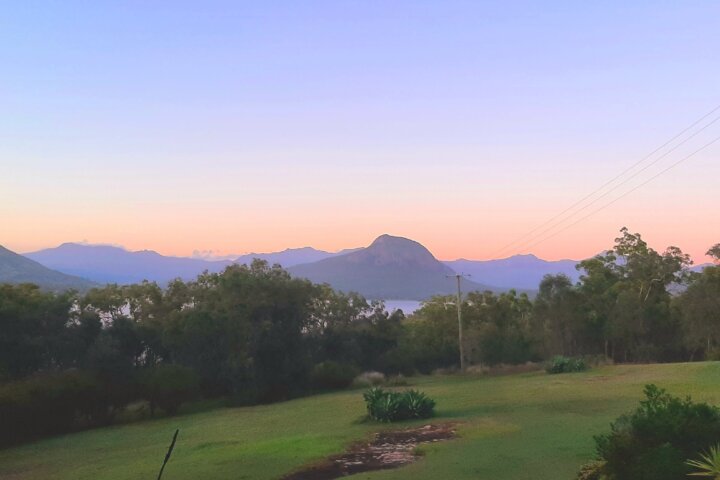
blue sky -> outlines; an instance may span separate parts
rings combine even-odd
[[[0,214],[6,217],[5,245],[23,251],[82,238],[185,255],[196,249],[241,252],[311,244],[328,250],[362,245],[384,231],[416,238],[441,257],[484,258],[577,200],[720,103],[720,2],[699,2],[373,2],[28,2],[2,6],[0,13],[0,168]],[[673,242],[698,256],[720,237],[715,188],[718,148],[711,149],[604,213],[540,246],[538,253],[548,257],[581,256],[606,247],[622,225],[647,233],[660,249]]]

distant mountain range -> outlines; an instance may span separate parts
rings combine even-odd
[[[359,248],[342,250],[338,252],[329,252],[315,249],[311,247],[303,247],[301,248],[287,249],[280,252],[268,253],[252,253],[240,256],[234,260],[235,263],[250,264],[256,257],[266,261],[271,264],[279,264],[286,268],[292,267],[296,265],[311,263],[360,250]]]
[[[455,271],[435,258],[426,248],[417,242],[405,238],[386,235],[381,235],[370,246],[353,252],[307,264],[297,265],[288,269],[292,275],[309,279],[317,283],[327,283],[335,288],[346,292],[355,291],[371,299],[397,299],[420,300],[439,294],[451,294],[456,291],[455,279],[446,277],[455,275]],[[464,291],[477,290],[498,290],[493,287],[465,280],[463,284]]]
[[[149,280],[164,283],[176,278],[187,280],[193,279],[203,271],[220,272],[233,262],[227,261],[209,261],[190,258],[165,256],[150,250],[131,252],[119,247],[100,245],[91,245],[71,243],[65,243],[60,246],[26,254],[27,258],[34,260],[49,268],[68,274],[86,278],[99,283],[109,283],[128,284]]]
[[[44,266],[39,263],[0,246],[0,283],[10,283],[14,284],[27,283],[34,283],[47,290],[58,291],[73,289],[80,291],[84,291],[98,285],[90,281],[85,279],[55,271]]]
[[[166,256],[147,250],[134,252],[115,246],[66,243],[56,247],[25,254],[25,256],[53,270],[102,284],[109,283],[127,284],[148,280],[164,284],[175,278],[191,280],[204,271],[219,272],[234,263],[250,263],[255,257],[281,265],[294,275],[330,285],[342,291],[356,291],[370,298],[391,299],[423,299],[435,294],[449,294],[455,291],[455,282],[445,277],[460,272],[473,276],[463,280],[463,290],[481,290],[504,291],[512,288],[531,291],[536,289],[543,275],[550,273],[565,273],[574,279],[578,278],[574,260],[551,262],[529,255],[512,257],[503,260],[481,261],[462,260],[439,262],[422,244],[405,238],[382,235],[366,248],[349,249],[338,252],[328,252],[309,247],[289,249],[279,252],[245,254],[233,260],[211,260],[196,258]]]
[[[265,253],[253,253],[241,256],[234,260],[207,260],[195,258],[164,256],[154,251],[147,250],[132,252],[120,247],[103,245],[92,245],[73,243],[65,243],[59,246],[25,254],[26,257],[36,261],[47,267],[61,272],[86,278],[99,283],[112,283],[125,284],[141,282],[146,279],[160,283],[165,283],[177,278],[190,281],[206,270],[212,273],[220,272],[233,263],[250,264],[255,257],[265,260],[272,264],[279,263],[285,268],[304,263],[309,263],[355,251],[351,249],[333,253],[314,249],[310,247],[287,249],[281,252]]]
[[[204,271],[219,272],[234,263],[249,263],[256,257],[287,267],[291,274],[318,282],[325,282],[342,291],[358,291],[369,298],[414,300],[426,298],[434,294],[454,293],[455,282],[445,277],[456,272],[472,275],[463,280],[463,291],[480,290],[505,291],[512,288],[521,291],[535,291],[544,275],[563,273],[576,282],[581,274],[575,268],[578,262],[574,260],[547,261],[532,255],[518,255],[501,260],[478,261],[462,259],[440,262],[420,243],[405,238],[382,235],[366,248],[351,249],[338,252],[328,252],[309,247],[289,249],[279,252],[242,255],[233,260],[211,260],[196,258],[165,256],[153,251],[129,251],[121,247],[68,243],[52,248],[26,254],[27,258],[39,263],[35,268],[43,266],[55,275],[55,285],[65,284],[57,275],[67,274],[65,280],[74,284],[135,283],[146,279],[164,284],[175,278],[191,280]],[[19,267],[11,267],[1,257],[0,268],[16,271],[15,276],[5,273],[0,282],[20,278]],[[700,271],[701,265],[692,269]]]
[[[504,259],[483,261],[477,261],[461,259],[443,262],[457,272],[470,274],[472,279],[491,284],[497,287],[536,290],[543,277],[548,274],[565,274],[574,282],[578,281],[581,273],[576,268],[578,261],[570,260],[547,261],[533,255],[518,255]]]

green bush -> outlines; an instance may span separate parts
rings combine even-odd
[[[108,408],[107,399],[99,393],[102,387],[95,377],[86,373],[74,371],[63,373],[36,375],[23,380],[0,385],[0,444],[7,445],[47,435],[67,432],[88,423],[97,423],[97,418]]]
[[[367,410],[370,417],[378,421],[385,422],[391,422],[419,418],[428,418],[432,416],[434,412],[435,402],[423,393],[416,390],[409,390],[402,392],[387,391],[376,387],[365,392],[363,396],[366,403]]]
[[[599,459],[606,462],[604,469],[609,480],[679,480],[685,478],[692,468],[685,462],[715,444],[720,436],[720,410],[705,403],[693,403],[690,398],[682,399],[670,395],[653,385],[647,385],[644,391],[646,398],[632,414],[622,416],[613,423],[609,434],[596,437],[596,446]]]
[[[139,383],[142,396],[149,402],[151,415],[154,415],[157,406],[170,415],[174,415],[182,404],[196,397],[199,393],[199,377],[193,369],[177,365],[168,364],[155,366],[147,369],[139,375]]]
[[[576,372],[581,372],[587,370],[588,366],[582,358],[574,358],[562,356],[555,356],[546,366],[547,373],[554,374]]]
[[[315,365],[311,373],[310,378],[313,386],[317,389],[341,389],[350,386],[360,370],[353,366],[333,361],[327,361]]]

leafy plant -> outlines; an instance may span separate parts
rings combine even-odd
[[[696,476],[700,476],[711,477],[715,480],[720,480],[720,444],[715,444],[709,448],[708,453],[699,453],[700,460],[687,460],[686,464],[691,467],[698,468],[697,472],[690,473],[687,475]]]
[[[386,391],[377,387],[366,391],[363,395],[369,416],[377,421],[386,422],[390,422],[418,418],[429,418],[434,414],[435,401],[423,393],[416,390],[409,390],[402,392],[398,392]]]
[[[435,402],[422,392],[415,390],[409,390],[404,393],[403,398],[406,404],[410,418],[427,418],[432,416],[434,410]]]
[[[720,410],[705,403],[693,403],[690,398],[683,399],[672,396],[654,385],[647,385],[644,391],[646,398],[634,412],[620,417],[612,424],[610,433],[596,437],[596,446],[599,458],[606,462],[605,471],[610,480],[677,480],[690,473],[692,465],[687,463],[687,459],[715,444],[720,436]]]
[[[584,371],[588,369],[586,362],[581,358],[574,358],[562,356],[555,356],[546,366],[547,373],[554,374],[576,372]]]

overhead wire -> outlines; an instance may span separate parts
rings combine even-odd
[[[636,172],[591,201],[564,218],[543,229],[526,241],[515,247],[521,249],[528,248],[526,244],[531,242],[573,218],[576,215],[590,207],[613,192],[617,190],[662,160],[692,139],[720,120],[720,115],[688,137],[677,144],[660,156]]]
[[[575,202],[565,209],[510,243],[495,251],[490,258],[495,258],[504,252],[527,239],[528,237],[537,238],[538,234],[534,235],[539,230],[543,229],[540,235],[560,224],[594,203],[627,182],[625,181],[591,202],[591,203],[573,213],[567,218],[562,220],[552,227],[545,229],[542,228],[566,214],[592,197],[646,161],[702,122],[720,109],[720,104],[702,116],[641,159],[634,163],[612,178],[579,200]],[[638,172],[629,178],[633,178],[643,172],[683,144],[720,119],[720,116],[684,140],[677,145],[675,145],[671,151],[666,153]]]
[[[618,197],[596,209],[560,230],[528,246],[527,248],[531,248],[540,244],[556,236],[570,228],[593,216],[608,207],[614,204],[623,198],[656,179],[665,173],[679,165],[714,144],[720,141],[720,135],[690,154],[657,173],[648,179],[622,194]]]

